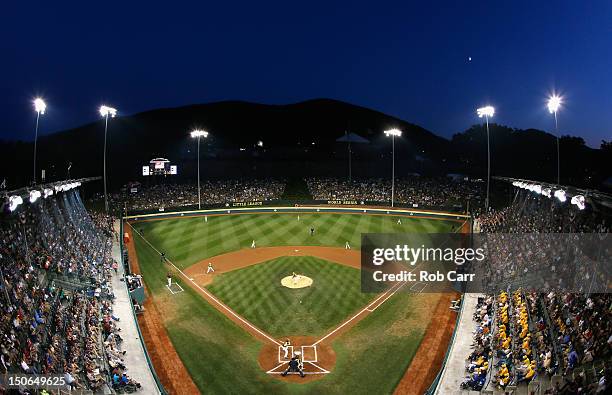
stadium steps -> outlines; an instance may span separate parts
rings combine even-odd
[[[52,281],[55,285],[56,287],[60,287],[66,290],[73,291],[78,290],[78,291],[89,288],[88,287],[88,286],[84,284],[76,282],[70,281],[56,277]]]
[[[543,389],[546,385],[547,380],[543,379],[538,376],[528,384],[527,389],[527,394],[540,395],[546,390]]]
[[[285,187],[281,200],[312,200],[313,198],[308,189],[306,182],[303,178],[291,178],[286,182]]]

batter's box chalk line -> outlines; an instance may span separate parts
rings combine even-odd
[[[428,285],[428,284],[421,282],[417,282],[411,286],[410,290],[418,293],[422,293]],[[419,288],[421,289],[418,289]]]
[[[285,358],[285,354],[283,346],[279,346],[278,349],[278,363],[288,363],[290,360],[294,355],[294,347],[292,346],[288,346],[287,358]]]
[[[170,294],[175,294],[179,293],[184,292],[184,290],[180,285],[176,283],[172,283],[172,285],[170,286],[166,285],[166,288],[172,293]]]
[[[304,359],[302,361],[304,366],[303,370],[305,375],[327,374],[331,372],[316,364],[318,363],[317,345],[300,346],[302,358]],[[280,374],[284,372],[290,359],[284,359],[284,351],[282,346],[278,346],[278,358],[279,364],[265,373],[269,374]],[[288,355],[294,356],[294,346],[288,346],[289,350]],[[314,355],[314,359],[306,359],[307,353]],[[299,374],[299,372],[288,372],[288,374]]]
[[[303,373],[306,375],[316,375],[327,374],[331,373],[331,372],[321,367],[314,363],[310,362],[303,362],[304,366]],[[288,362],[284,362],[279,364],[275,367],[271,369],[266,372],[268,374],[276,374],[281,375],[286,369]],[[288,372],[288,375],[299,375],[299,372]]]
[[[313,363],[318,362],[317,348],[316,345],[311,345],[309,346],[301,346],[301,350],[302,360],[305,364],[307,362],[309,363]],[[312,350],[314,354],[314,359],[307,359],[306,357],[307,353],[306,350]]]

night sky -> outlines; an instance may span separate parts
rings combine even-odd
[[[382,2],[298,1],[205,1],[137,2],[45,1],[12,1],[3,3],[0,19],[1,124],[0,138],[33,139],[35,114],[30,101],[39,94],[47,101],[48,110],[41,123],[42,134],[76,126],[98,119],[97,109],[103,102],[117,107],[121,113],[128,114],[156,108],[234,99],[274,104],[282,104],[323,97],[339,99],[388,113],[447,137],[478,122],[474,108],[491,103],[498,110],[494,121],[514,127],[552,130],[554,123],[546,108],[546,96],[554,90],[565,95],[565,105],[559,113],[560,132],[582,136],[590,146],[598,147],[602,139],[612,140],[612,1],[465,1],[432,2],[418,1]]]

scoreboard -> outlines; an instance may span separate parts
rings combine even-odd
[[[149,163],[149,164],[142,167],[142,176],[177,175],[177,166],[172,164],[168,159],[162,158],[153,158]]]

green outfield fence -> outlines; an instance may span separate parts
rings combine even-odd
[[[352,214],[393,215],[413,216],[421,218],[442,219],[458,221],[465,221],[471,218],[470,215],[459,213],[443,211],[436,211],[414,208],[384,207],[360,206],[362,207],[348,206],[341,206],[329,205],[325,206],[309,205],[296,205],[290,206],[260,206],[252,207],[246,206],[242,207],[225,207],[212,209],[175,211],[168,212],[164,211],[154,211],[147,213],[129,215],[122,217],[126,220],[141,221],[139,220],[178,218],[186,216],[193,216],[220,215],[254,213],[261,214],[268,213],[272,214],[277,213],[328,213],[341,214],[345,213]]]
[[[284,206],[344,206],[383,207],[387,207],[391,202],[352,200],[312,200],[278,199],[276,200],[252,201],[230,202],[214,204],[202,204],[202,210],[215,209],[233,209],[241,207],[245,208]],[[444,206],[422,206],[411,204],[396,203],[394,208],[402,208],[416,210],[423,210],[447,212],[460,213],[466,213],[469,203]],[[152,214],[162,212],[166,209],[172,212],[198,211],[198,205],[192,205],[162,208],[158,207],[154,208],[137,210],[129,210],[129,215],[133,215]]]
[[[135,322],[138,333],[139,340],[143,348],[145,357],[149,368],[152,374],[156,384],[159,391],[162,395],[168,395],[168,393],[163,386],[158,376],[157,375],[151,360],[139,326],[137,318],[132,301],[132,298],[126,285],[125,289],[128,294],[128,299],[130,300],[130,304],[132,311],[132,316]],[[121,259],[122,261],[121,263],[125,270],[126,266],[124,256],[124,243],[123,239],[124,227],[124,220],[122,216],[120,219],[120,233],[119,238]],[[131,273],[129,266],[129,259],[127,266],[130,273]]]

